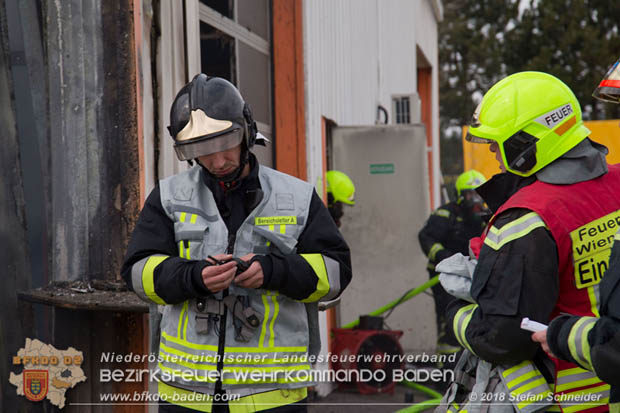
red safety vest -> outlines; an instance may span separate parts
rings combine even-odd
[[[609,173],[595,179],[570,185],[553,185],[538,181],[520,190],[501,206],[489,223],[488,229],[502,212],[512,208],[523,208],[536,212],[546,224],[557,245],[559,265],[559,296],[551,316],[551,320],[561,313],[583,316],[598,316],[598,303],[599,299],[598,286],[607,268],[615,233],[620,229],[620,165],[609,165]],[[596,400],[583,401],[588,395],[603,392],[609,386],[599,380],[594,374],[562,360],[553,359],[556,366],[555,389],[556,398],[565,398],[565,402],[559,401],[560,408],[568,408],[571,402],[574,407],[567,409],[572,412],[603,412],[609,410],[607,405],[593,406]],[[486,232],[480,237],[485,240]],[[582,408],[574,409],[580,404]],[[581,404],[576,399],[582,399]]]

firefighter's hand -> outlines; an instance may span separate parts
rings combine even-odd
[[[262,268],[259,261],[254,261],[247,270],[237,276],[234,281],[236,284],[242,287],[256,289],[261,287],[263,283],[264,277]],[[255,254],[249,254],[240,258],[243,260],[246,261],[250,261]]]
[[[555,358],[555,356],[551,351],[548,345],[547,340],[547,329],[541,331],[539,331],[532,334],[532,340],[536,342],[540,343],[544,351],[550,356]]]
[[[215,293],[228,288],[233,279],[236,272],[236,267],[237,265],[235,261],[229,261],[223,264],[218,265],[210,259],[206,260],[211,264],[203,268],[202,273],[202,277],[204,284],[211,292]],[[225,254],[220,254],[213,257],[220,261],[224,261],[231,260],[232,256]]]

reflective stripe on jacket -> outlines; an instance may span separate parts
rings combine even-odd
[[[529,361],[525,361],[510,368],[495,365],[480,359],[468,350],[464,350],[454,370],[454,379],[434,413],[482,413],[487,412],[510,413],[516,411],[520,413],[535,413],[543,411],[549,411],[553,406],[552,393],[544,377],[535,365]]]
[[[174,404],[197,411],[210,413],[212,411],[214,402],[227,402],[229,413],[250,413],[290,404],[300,401],[307,397],[307,388],[291,389],[280,389],[262,392],[242,397],[229,398],[231,400],[214,400],[213,396],[209,395],[198,395],[193,392],[171,386],[159,381],[158,386],[158,392],[162,400],[177,400]]]

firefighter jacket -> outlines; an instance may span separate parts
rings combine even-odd
[[[451,256],[456,253],[460,252],[464,255],[468,255],[468,243],[471,238],[479,236],[484,228],[485,223],[481,217],[468,213],[463,207],[456,202],[449,202],[433,211],[424,226],[420,231],[418,235],[420,245],[423,251],[428,258],[428,269],[433,272],[435,265],[444,259]]]
[[[522,180],[520,188],[499,209],[491,220],[488,231],[483,236],[484,242],[473,278],[471,294],[477,304],[455,304],[450,310],[457,339],[470,350],[486,360],[501,364],[514,364],[537,357],[537,345],[530,340],[530,333],[518,329],[522,316],[545,323],[560,313],[588,316],[594,315],[599,301],[599,282],[608,262],[613,235],[620,224],[616,219],[620,205],[620,195],[616,190],[620,185],[620,167],[611,166],[608,173],[598,178],[569,185],[553,185],[535,180]],[[569,411],[606,411],[610,388],[592,373],[561,360],[554,360],[553,380],[556,397],[564,401],[559,402],[560,407]]]
[[[137,223],[122,271],[131,288],[142,298],[163,308],[158,360],[162,378],[159,388],[160,394],[229,392],[255,403],[289,404],[303,398],[305,393],[295,391],[311,384],[308,354],[317,352],[318,331],[312,331],[317,321],[316,302],[336,298],[351,280],[349,250],[322,203],[310,185],[293,177],[259,165],[251,154],[252,173],[245,181],[256,183],[244,193],[260,193],[255,202],[246,202],[244,214],[241,201],[232,203],[217,195],[218,188],[205,177],[205,170],[197,166],[162,181],[149,197]],[[261,289],[245,289],[232,284],[226,291],[213,294],[202,283],[201,272],[208,256],[231,252],[236,258],[254,252],[263,267],[264,281]]]
[[[562,315],[554,319],[549,326],[547,333],[548,343],[552,352],[558,357],[572,362],[588,370],[596,372],[597,376],[611,385],[610,405],[614,405],[616,412],[620,412],[620,242],[620,233],[616,233],[608,268],[600,284],[600,305],[595,317],[583,317]]]

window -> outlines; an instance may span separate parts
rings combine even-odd
[[[200,26],[201,69],[202,72],[210,76],[221,77],[226,79],[237,85],[236,65],[235,40],[233,37],[227,35],[223,32],[201,21]]]
[[[399,124],[404,124],[419,123],[420,121],[419,106],[420,108],[419,99],[416,93],[409,95],[392,96],[392,110],[394,123]]]
[[[201,53],[201,70],[208,75],[223,77],[235,84],[251,108],[260,133],[272,140],[272,76],[270,48],[270,2],[266,0],[201,0],[199,5]],[[254,151],[262,163],[269,166],[273,165],[272,141],[266,149],[257,145]]]
[[[394,98],[395,110],[395,122],[399,124],[410,124],[409,99],[408,97],[407,97]]]

